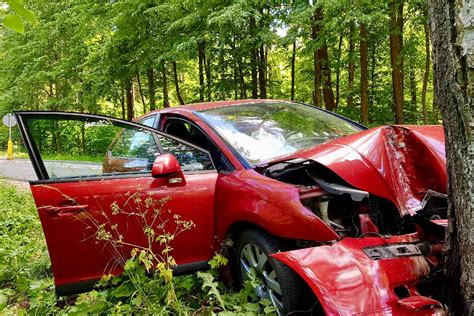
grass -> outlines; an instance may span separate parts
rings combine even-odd
[[[83,155],[78,155],[58,154],[45,154],[41,155],[43,160],[47,161],[48,160],[52,160],[71,161],[92,162],[103,162],[104,157],[91,156]]]
[[[94,162],[101,162],[103,161],[103,157],[102,157],[83,155],[58,154],[43,154],[42,157],[43,160],[54,160],[71,161]],[[29,159],[29,155],[25,152],[19,151],[15,151],[13,152],[13,156],[14,158],[25,159]],[[5,158],[7,158],[7,152],[5,151],[0,150],[0,157]]]
[[[0,236],[0,313],[13,314],[20,314],[26,311],[41,313],[50,310],[50,306],[55,304],[55,297],[48,253],[34,203],[30,193],[25,190],[20,190],[4,181],[0,180]]]
[[[149,278],[143,266],[136,260],[129,260],[126,265],[124,275],[112,278],[108,282],[119,286],[94,290],[90,292],[64,298],[57,298],[54,292],[54,285],[47,248],[33,198],[28,190],[21,190],[0,178],[0,315],[22,315],[29,314],[40,315],[59,314],[64,315],[103,314],[145,314],[158,313],[184,315],[237,314],[255,314],[272,311],[267,300],[256,304],[252,281],[247,283],[244,289],[237,293],[228,291],[216,278],[218,272],[214,269],[208,272],[199,272],[195,274],[182,276],[173,276],[171,281],[175,290],[174,302],[170,302],[167,294],[157,295],[165,290],[166,283],[159,274],[155,273]],[[145,292],[150,305],[145,305],[140,297],[135,294],[139,291]],[[211,266],[217,266],[216,261],[223,260],[217,256],[210,262]],[[174,308],[170,311],[170,306],[179,306]],[[134,280],[126,275],[133,275]]]
[[[25,152],[18,151],[14,151],[13,154],[13,156],[14,158],[27,159],[29,158],[28,154]],[[7,158],[7,152],[2,150],[0,150],[0,157],[5,158]]]

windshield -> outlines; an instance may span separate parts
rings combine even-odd
[[[272,103],[252,103],[226,107],[210,109],[199,112],[199,115],[218,131],[222,137],[240,153],[250,164],[257,164],[271,160],[276,157],[291,154],[297,151],[317,145],[339,137],[360,132],[361,128],[345,120],[310,106],[289,102],[276,102]]]

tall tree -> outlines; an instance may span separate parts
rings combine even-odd
[[[293,102],[295,99],[295,74],[296,54],[296,40],[294,40],[292,46],[291,65],[291,88],[290,97]]]
[[[180,90],[178,76],[177,66],[177,62],[173,60],[172,64],[173,72],[173,76],[175,88],[179,104],[182,105],[186,104],[185,103],[182,97]]]
[[[421,99],[422,106],[423,122],[424,124],[428,124],[428,119],[427,100],[426,100],[428,84],[430,72],[431,57],[430,44],[428,25],[427,23],[424,23],[424,27],[425,47],[425,66],[424,70],[422,90]]]
[[[400,124],[404,124],[404,102],[403,61],[402,51],[403,41],[403,28],[404,24],[403,15],[404,0],[390,0],[389,3],[390,31],[390,56],[392,71],[393,100],[394,100],[393,110],[395,118],[395,123]]]
[[[322,7],[319,5],[314,9],[313,20],[313,38],[316,42],[317,47],[314,58],[315,70],[315,90],[319,90],[321,85],[325,108],[333,112],[335,106],[335,99],[332,87],[331,73],[327,42],[325,37],[322,33],[323,15]]]
[[[126,83],[125,87],[126,99],[126,116],[127,120],[132,121],[134,117],[134,95],[133,82],[130,78]]]
[[[250,57],[251,71],[252,93],[252,98],[257,100],[258,96],[258,49],[257,47],[253,47],[251,48]],[[249,31],[251,38],[252,36],[253,42],[257,32],[256,28],[256,25],[255,16],[251,15],[249,22]],[[254,43],[251,44],[255,45]]]
[[[155,76],[153,68],[150,67],[147,71],[148,92],[150,112],[156,109],[156,103],[155,80]]]
[[[347,102],[347,106],[349,107],[353,107],[353,91],[354,87],[355,69],[355,59],[354,55],[355,47],[354,35],[355,31],[355,25],[354,21],[350,21],[349,32],[349,46],[348,57],[349,61],[348,62],[348,71]]]
[[[443,123],[445,130],[448,180],[448,194],[449,198],[448,209],[449,224],[448,225],[446,271],[451,288],[448,294],[452,312],[456,315],[474,315],[474,240],[473,236],[474,218],[474,107],[474,43],[472,39],[474,35],[474,26],[471,21],[474,8],[474,2],[466,0],[462,1],[442,0],[429,0],[429,8],[430,24],[433,48],[434,76],[434,83],[436,103],[440,106],[443,117]]]
[[[169,99],[168,91],[167,78],[167,69],[166,64],[164,61],[161,68],[162,79],[163,97],[163,107],[165,108],[170,106]]]
[[[343,38],[342,34],[340,35],[339,36],[339,40],[338,44],[337,53],[336,76],[336,89],[335,108],[333,109],[337,110],[339,104],[340,96],[340,75],[341,69],[340,64],[341,66],[341,60],[342,48]]]
[[[369,111],[368,88],[368,55],[367,30],[365,24],[361,22],[360,27],[360,86],[361,106],[360,110],[361,114],[361,124],[367,124],[369,120]]]
[[[199,100],[200,102],[204,102],[204,93],[205,87],[204,78],[205,58],[205,45],[204,41],[200,41],[198,44],[198,61],[199,81]]]
[[[260,94],[260,98],[265,99],[267,98],[267,63],[265,46],[262,44],[258,50],[258,77]]]
[[[321,74],[322,70],[321,66],[321,62],[319,54],[319,48],[315,47],[313,53],[313,104],[316,106],[322,106],[322,102],[321,81],[322,83]],[[312,40],[316,42],[318,41],[320,34],[321,26],[320,28],[321,19],[319,15],[317,14],[318,10],[314,10],[314,12],[311,18],[311,30]]]

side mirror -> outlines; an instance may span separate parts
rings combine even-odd
[[[168,178],[168,184],[174,186],[178,186],[185,185],[185,181],[183,173],[180,164],[175,156],[171,154],[164,154],[157,156],[153,164],[152,169],[152,178]]]

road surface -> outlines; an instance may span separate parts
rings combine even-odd
[[[81,162],[71,161],[45,161],[45,166],[50,176],[56,175],[56,177],[88,175],[101,174],[102,172],[102,164],[100,163]],[[11,180],[22,181],[37,180],[37,177],[29,159],[20,159],[8,160],[4,158],[0,158],[0,176],[4,177]]]

